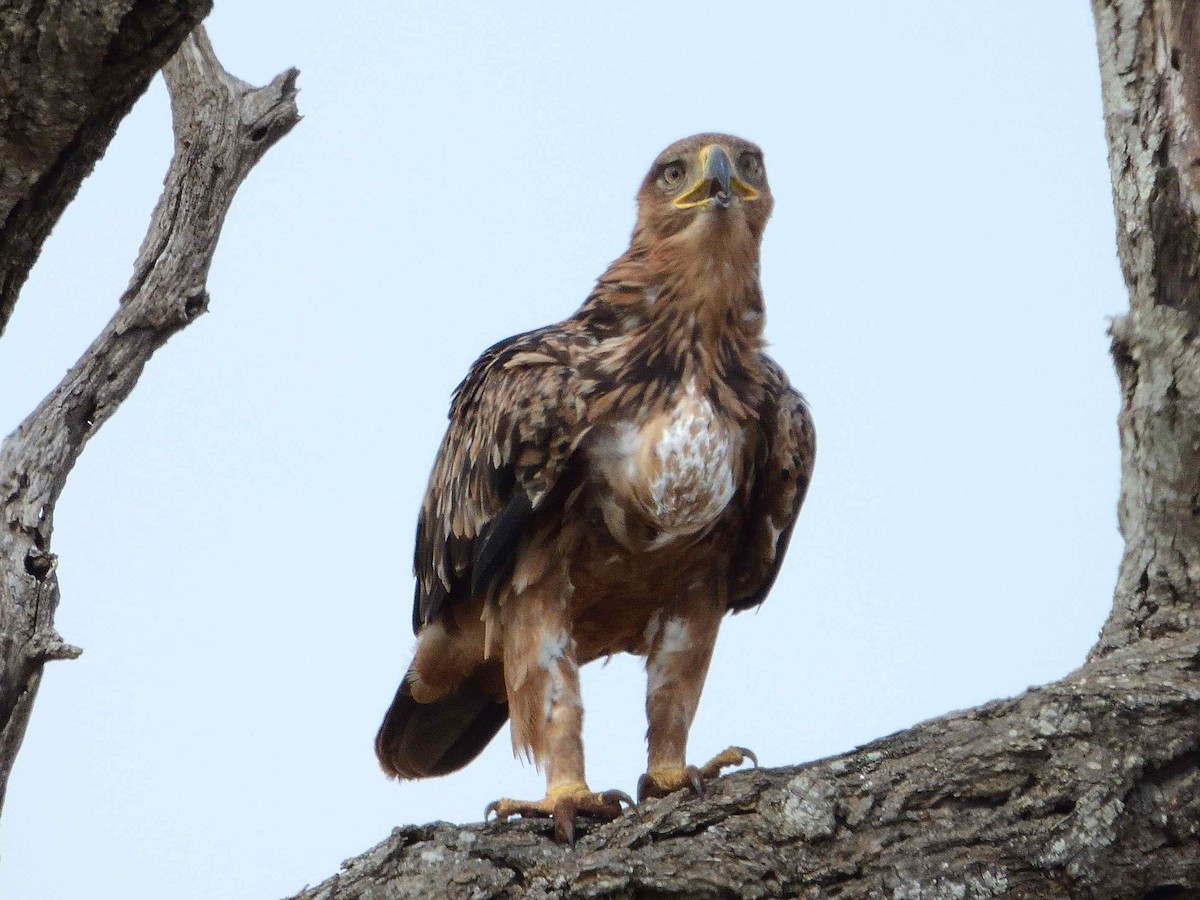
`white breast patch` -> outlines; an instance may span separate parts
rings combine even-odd
[[[734,494],[733,456],[735,435],[720,421],[707,397],[696,393],[694,381],[689,383],[652,449],[648,494],[651,517],[659,528],[668,533],[689,534],[709,525],[722,513]]]

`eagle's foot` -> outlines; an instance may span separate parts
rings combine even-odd
[[[731,746],[715,756],[704,765],[700,770],[701,777],[705,780],[719,777],[723,769],[741,765],[749,760],[753,768],[757,768],[759,764],[756,754],[746,748],[738,746]]]
[[[740,765],[748,760],[757,768],[758,762],[756,755],[747,748],[732,746],[716,755],[702,767],[690,766],[650,770],[641,776],[638,783],[638,802],[651,798],[660,798],[681,789],[690,788],[696,796],[704,796],[705,782],[719,777],[724,768]]]
[[[550,817],[555,820],[555,840],[575,846],[575,823],[577,816],[581,815],[610,822],[620,816],[624,805],[634,807],[632,797],[617,789],[594,794],[584,783],[571,783],[549,789],[546,797],[539,801],[523,801],[504,798],[489,803],[485,809],[485,822],[493,812],[499,821],[504,821],[516,814],[524,818],[539,817]]]

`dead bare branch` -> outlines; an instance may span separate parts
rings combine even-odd
[[[0,659],[0,806],[46,660],[77,657],[79,651],[63,642],[53,627],[60,593],[51,545],[55,505],[75,463],[90,437],[107,421],[134,388],[148,359],[172,336],[207,310],[206,279],[223,223],[239,185],[263,154],[300,120],[295,101],[297,70],[287,70],[265,86],[257,89],[228,75],[218,62],[202,28],[196,28],[164,68],[174,114],[175,150],[162,194],[134,267],[134,274],[111,320],[61,382],[0,446]]]

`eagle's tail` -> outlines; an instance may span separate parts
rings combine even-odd
[[[495,736],[508,718],[508,704],[496,701],[485,689],[481,669],[477,671],[452,692],[430,703],[418,703],[411,695],[408,677],[403,679],[385,716],[375,740],[376,755],[383,770],[390,777],[413,779],[444,775],[463,767],[477,756]]]

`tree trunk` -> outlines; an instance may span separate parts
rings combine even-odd
[[[264,88],[254,88],[228,75],[219,65],[201,28],[183,40],[196,21],[167,15],[171,29],[148,33],[146,28],[177,7],[161,4],[132,4],[106,46],[96,35],[90,44],[78,37],[83,28],[75,19],[41,36],[103,50],[89,82],[75,83],[80,61],[67,58],[70,90],[85,95],[106,85],[113,98],[98,123],[76,125],[77,108],[58,127],[79,132],[75,144],[56,144],[43,133],[51,126],[39,121],[37,136],[24,138],[25,160],[11,148],[0,152],[28,166],[25,176],[12,167],[0,173],[0,190],[9,201],[24,177],[26,193],[11,203],[5,228],[42,229],[36,245],[4,243],[0,268],[23,278],[49,227],[111,137],[115,124],[171,50],[163,51],[163,40],[180,47],[163,70],[172,98],[176,143],[165,186],[134,268],[134,274],[110,322],[52,392],[0,446],[0,804],[29,719],[46,660],[76,657],[80,651],[65,644],[53,628],[59,590],[50,544],[56,502],[85,444],[131,392],[146,362],[167,339],[206,311],[206,278],[223,222],[240,182],[264,153],[298,121],[294,69],[282,74]],[[7,111],[20,118],[27,93],[12,90]],[[0,293],[0,325],[11,305]],[[36,83],[29,93],[51,89]],[[54,42],[29,40],[40,48]]]
[[[720,780],[703,800],[677,795],[647,804],[585,835],[574,850],[553,844],[544,822],[405,827],[296,900],[421,897],[934,898],[1200,898],[1200,396],[1200,190],[1200,68],[1200,4],[1195,0],[1094,0],[1120,256],[1130,293],[1130,312],[1112,325],[1113,353],[1124,398],[1120,419],[1123,473],[1119,517],[1126,545],[1112,613],[1085,665],[1062,680],[1019,696],[927,722],[838,757],[796,767],[739,773]]]

